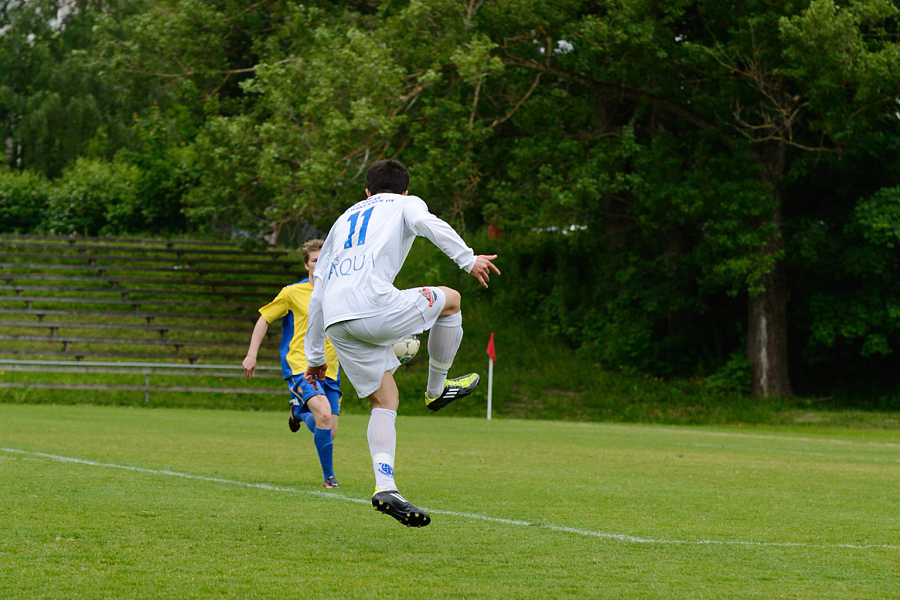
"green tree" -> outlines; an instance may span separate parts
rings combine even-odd
[[[334,15],[325,9],[299,7],[285,16],[276,34],[258,46],[264,55],[252,79],[242,86],[254,103],[254,109],[239,117],[222,116],[208,122],[203,140],[226,140],[231,150],[212,159],[207,167],[225,178],[241,172],[240,196],[225,202],[211,185],[193,194],[191,211],[235,212],[229,207],[240,205],[279,224],[304,219],[324,225],[363,192],[365,168],[379,157],[398,156],[416,169],[415,191],[428,197],[434,211],[463,220],[465,210],[473,204],[478,180],[477,149],[491,134],[476,115],[478,90],[487,76],[502,69],[501,62],[490,54],[493,44],[472,29],[474,9],[454,1],[381,6],[381,20],[362,13]],[[252,148],[252,157],[240,148]]]
[[[0,170],[0,232],[7,233],[28,233],[34,230],[42,221],[45,215],[51,190],[51,184],[46,178],[31,171],[6,171]]]
[[[559,99],[572,94],[593,111],[594,119],[586,118],[567,138],[574,156],[583,165],[585,138],[621,135],[633,130],[642,149],[660,149],[660,140],[673,135],[695,151],[694,160],[683,154],[685,146],[669,145],[683,156],[677,160],[670,153],[650,163],[625,164],[612,175],[617,187],[605,190],[587,178],[579,179],[609,202],[617,200],[627,218],[644,229],[643,215],[666,190],[660,244],[670,239],[669,257],[679,257],[685,233],[693,233],[692,253],[716,241],[720,251],[701,251],[709,262],[698,266],[704,271],[722,276],[728,289],[747,294],[746,349],[753,366],[754,392],[760,395],[791,395],[792,389],[788,375],[787,312],[789,289],[784,269],[783,209],[785,182],[799,153],[836,151],[862,132],[882,126],[899,91],[897,64],[896,7],[884,0],[859,1],[842,7],[828,0],[818,0],[808,5],[694,2],[658,3],[640,1],[594,3],[589,6],[547,2],[543,6],[574,7],[562,20],[525,21],[518,35],[506,35],[501,50],[507,69],[527,70],[542,77],[540,85],[556,88]],[[538,189],[546,189],[537,214],[570,220],[577,215],[579,181],[560,160],[516,170],[519,183],[531,173],[539,174]],[[712,189],[711,202],[696,203],[698,185]],[[736,209],[725,220],[714,204],[725,200]],[[718,153],[720,167],[705,173],[698,166],[709,162]],[[692,182],[679,174],[684,166],[701,178]],[[736,179],[728,175],[727,165],[744,165]],[[640,256],[640,244],[626,250],[628,257]],[[556,175],[557,186],[546,186],[551,175]],[[747,193],[724,195],[742,187]],[[649,177],[656,185],[641,185]],[[628,173],[639,181],[627,183]],[[607,227],[621,219],[607,219]]]
[[[106,116],[114,101],[110,90],[103,85],[97,73],[84,63],[84,54],[92,45],[92,27],[100,11],[112,10],[108,2],[94,1],[64,2],[56,0],[35,0],[27,2],[3,2],[0,7],[0,136],[4,142],[6,167],[18,170],[30,169],[49,177],[56,177],[79,156],[90,152],[109,153],[111,143],[121,136],[122,130]]]
[[[413,171],[412,191],[426,198],[431,209],[477,237],[491,224],[495,239],[475,238],[504,252],[504,281],[489,292],[499,310],[517,311],[608,366],[670,376],[716,374],[717,385],[743,386],[746,364],[757,395],[791,395],[788,365],[874,365],[899,343],[891,225],[896,203],[900,83],[896,6],[888,0],[740,2],[625,0],[423,0],[318,2],[199,0],[80,2],[57,24],[54,1],[4,4],[0,39],[0,102],[9,166],[61,177],[47,226],[59,230],[115,232],[190,227],[209,231],[265,233],[305,221],[323,227],[363,192],[365,168],[378,158],[400,157]]]
[[[137,189],[141,172],[134,166],[118,161],[111,162],[93,159],[78,159],[74,165],[66,170],[52,190],[47,207],[47,215],[40,226],[49,233],[60,235],[73,235],[96,236],[102,234],[119,234],[135,229],[135,222],[140,220],[141,207],[138,202]]]

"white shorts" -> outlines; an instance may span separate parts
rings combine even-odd
[[[419,287],[400,291],[406,301],[390,309],[385,314],[339,322],[328,327],[326,331],[337,352],[341,367],[360,398],[365,398],[379,389],[386,371],[394,372],[400,364],[392,347],[393,343],[431,329],[446,304],[445,294],[438,287]]]

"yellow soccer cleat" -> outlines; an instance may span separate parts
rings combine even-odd
[[[454,400],[464,397],[472,393],[480,381],[480,375],[475,373],[471,373],[461,377],[446,380],[444,390],[440,396],[432,399],[426,394],[426,406],[431,410],[436,412]]]

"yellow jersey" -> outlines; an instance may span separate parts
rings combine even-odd
[[[282,338],[280,352],[283,374],[285,380],[294,375],[301,375],[307,370],[307,365],[304,345],[308,319],[308,313],[313,287],[307,278],[299,282],[284,287],[273,301],[259,309],[259,313],[270,325],[278,319],[282,319]],[[326,339],[325,352],[327,368],[326,377],[337,380],[339,367],[337,354],[330,340]]]

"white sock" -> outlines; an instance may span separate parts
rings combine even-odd
[[[381,491],[396,491],[397,489],[394,479],[394,465],[396,446],[396,436],[395,421],[397,415],[396,411],[379,408],[373,408],[368,425],[367,436],[374,469],[376,488]]]
[[[427,393],[430,398],[438,398],[443,392],[447,375],[461,343],[463,335],[461,311],[452,315],[439,317],[429,332],[428,341],[429,369],[427,387]]]

